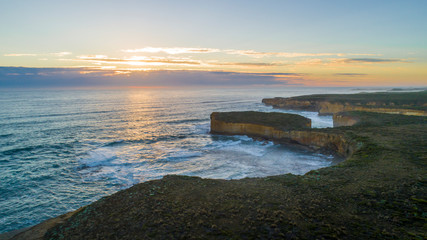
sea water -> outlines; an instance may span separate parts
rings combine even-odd
[[[223,136],[210,134],[210,113],[216,111],[241,111],[245,110],[287,112],[296,113],[311,118],[313,127],[321,128],[332,127],[332,117],[320,116],[313,112],[287,111],[271,108],[260,103],[263,97],[283,97],[319,93],[354,93],[362,90],[346,88],[260,88],[240,89],[232,88],[206,89],[132,89],[110,90],[26,90],[0,91],[0,233],[36,224],[44,220],[76,209],[100,198],[141,182],[160,178],[169,174],[199,176],[204,178],[237,179],[248,177],[261,177],[288,173],[303,174],[311,170],[333,165],[333,157],[263,141],[256,141],[246,136]]]

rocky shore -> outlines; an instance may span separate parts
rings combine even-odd
[[[355,112],[340,113],[343,117],[356,120],[351,124],[345,119],[340,122],[341,127],[322,129],[311,129],[306,126],[294,126],[286,129],[276,124],[265,132],[255,121],[245,125],[246,120],[239,122],[226,120],[217,114],[213,114],[214,126],[213,132],[223,129],[235,129],[255,132],[269,138],[326,148],[340,152],[348,158],[338,165],[312,171],[302,176],[289,174],[262,178],[247,178],[239,180],[220,180],[181,176],[167,176],[162,179],[139,184],[99,200],[74,212],[59,217],[23,231],[9,238],[14,239],[422,239],[426,239],[427,195],[427,117],[396,115],[373,112]],[[333,102],[342,106],[357,106],[357,98],[365,98],[360,104],[383,101],[380,108],[389,108],[425,111],[426,92],[418,93],[407,93],[391,97],[381,94],[370,94],[349,100],[348,96],[334,95]],[[331,94],[295,98],[305,102],[293,108],[320,111],[319,99],[331,99]],[[267,100],[263,102],[272,105],[272,101]],[[275,103],[278,108],[283,106]]]
[[[211,133],[221,134],[242,135],[247,135],[281,143],[295,143],[317,150],[321,150],[339,154],[340,156],[348,157],[353,153],[356,148],[356,143],[349,141],[339,132],[331,132],[317,131],[311,128],[311,120],[295,114],[277,113],[249,112],[223,112],[221,113],[215,112],[211,114]],[[259,119],[263,121],[254,121],[254,119]]]

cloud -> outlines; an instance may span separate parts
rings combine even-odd
[[[4,54],[4,56],[13,57],[33,56],[55,56],[59,57],[67,55],[71,55],[73,53],[64,51],[64,52],[45,53],[38,54],[30,53],[14,53]]]
[[[13,67],[0,67],[0,88],[35,88],[58,87],[115,87],[138,86],[220,86],[240,86],[263,85],[282,85],[287,84],[287,77],[291,80],[296,77],[284,74],[279,77],[274,76],[273,73],[252,73],[230,72],[195,71],[177,70],[139,71],[118,70],[114,69],[80,68],[35,68]]]
[[[12,57],[16,57],[29,56],[37,56],[37,54],[21,53],[11,53],[9,54],[4,54],[4,56]]]
[[[295,63],[295,65],[311,66],[322,65],[326,66],[346,64],[373,64],[378,63],[376,64],[387,63],[409,63],[411,62],[404,59],[397,59],[375,58],[328,58],[324,59],[318,58],[314,58],[312,59],[308,59],[301,61]]]
[[[258,73],[259,75],[263,75],[268,76],[266,75],[275,76],[291,76],[289,75],[296,76],[302,76],[306,74],[298,73]]]
[[[355,53],[310,53],[288,52],[260,52],[252,50],[224,50],[224,52],[228,54],[239,55],[254,57],[259,58],[271,56],[278,57],[292,58],[303,57],[313,57],[332,56],[347,56],[351,55],[360,56],[379,56],[380,54]]]
[[[380,54],[358,53],[310,53],[288,52],[261,52],[253,50],[244,50],[228,49],[206,48],[181,48],[173,47],[175,48],[149,47],[137,49],[132,49],[122,50],[123,52],[132,53],[164,53],[173,55],[178,54],[188,54],[197,53],[201,54],[206,53],[223,53],[233,55],[238,55],[259,58],[271,56],[278,57],[292,58],[301,57],[308,57],[331,56],[380,56]]]
[[[295,61],[295,65],[306,65],[311,66],[322,65],[326,64],[326,60],[324,59],[316,58],[312,58],[314,59],[307,59],[302,61],[296,62]]]
[[[279,66],[284,66],[288,64],[278,63],[256,62],[245,62],[241,63],[237,62],[227,62],[225,63],[210,63],[211,65],[224,66],[235,66],[252,67],[262,67]]]
[[[271,72],[268,72],[264,73],[250,73],[251,75],[262,76],[302,76],[306,74],[298,73],[281,73]],[[219,74],[239,74],[239,72],[227,71],[210,71],[210,73]],[[247,74],[249,74],[248,72]]]
[[[407,63],[409,62],[403,59],[391,59],[373,58],[348,58],[346,59],[340,59],[336,60],[336,62],[349,63],[393,63],[398,62],[403,63]]]
[[[169,54],[179,54],[200,53],[211,53],[220,52],[220,50],[219,49],[209,48],[168,48],[150,47],[146,47],[144,48],[136,49],[132,49],[122,50],[123,52],[134,53],[161,53],[161,52]]]
[[[52,55],[60,57],[63,56],[70,55],[73,53],[69,52],[57,52],[55,53],[49,53],[49,55]]]
[[[291,58],[300,57],[304,57],[333,56],[343,56],[347,54],[341,53],[306,53],[286,52],[259,52],[252,50],[225,50],[225,53],[230,54],[237,55],[241,55],[255,57],[259,58],[264,57],[270,56],[281,57]]]
[[[80,56],[74,61],[86,61],[94,63],[114,63],[118,64],[139,65],[169,65],[173,64],[184,65],[200,65],[201,63],[200,61],[194,60],[187,58],[175,58],[167,57],[169,58],[161,57],[154,57],[136,56],[128,58],[110,58],[104,55],[96,55],[94,56]]]
[[[136,56],[125,58],[111,58],[107,56],[103,55],[82,55],[84,56],[79,56],[73,61],[85,61],[93,63],[109,63],[133,65],[188,65],[221,66],[225,66],[248,67],[264,67],[283,66],[288,65],[283,63],[277,62],[224,62],[210,61],[204,62],[200,60],[196,60],[186,57],[156,57]]]
[[[364,76],[369,74],[359,73],[336,73],[333,75],[340,76]]]

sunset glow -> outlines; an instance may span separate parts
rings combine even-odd
[[[427,66],[426,31],[420,31],[427,20],[421,9],[427,7],[424,2],[416,1],[403,2],[393,1],[384,4],[368,2],[343,3],[332,1],[322,4],[312,1],[301,3],[283,1],[265,4],[216,2],[210,3],[192,2],[191,8],[186,8],[186,4],[178,5],[171,3],[166,9],[155,3],[118,3],[101,6],[91,2],[86,9],[80,9],[77,3],[59,3],[52,1],[41,1],[45,4],[25,4],[10,1],[0,4],[0,27],[4,29],[0,43],[0,78],[4,81],[0,86],[9,87],[10,76],[21,76],[32,81],[29,76],[43,72],[47,75],[51,68],[80,69],[78,73],[96,71],[97,75],[114,76],[131,76],[139,74],[140,69],[155,71],[198,71],[201,75],[222,71],[255,76],[262,85],[262,74],[271,73],[266,84],[271,85],[271,77],[280,85],[287,84],[309,86],[422,86],[427,84],[426,72]],[[123,16],[103,14],[95,8],[111,14],[115,9],[121,9]],[[29,25],[38,31],[28,31],[26,18],[35,19]],[[75,18],[72,10],[79,13],[80,18]],[[48,31],[55,34],[40,34]],[[26,67],[24,71],[15,67]],[[110,30],[104,26],[113,26]]]
[[[120,0],[79,0],[69,1],[47,0],[2,0],[0,7],[0,239],[302,239],[426,239],[425,225],[427,134],[427,0],[348,1],[338,0]]]

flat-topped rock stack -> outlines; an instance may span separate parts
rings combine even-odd
[[[211,115],[211,133],[236,134],[244,134],[264,136],[270,136],[274,130],[289,130],[309,128],[311,127],[311,120],[300,115],[283,113],[271,112],[270,113],[264,112],[247,111],[243,112],[213,112]]]
[[[251,137],[259,137],[264,139],[282,143],[290,143],[303,145],[313,149],[331,152],[346,157],[350,156],[355,149],[355,144],[351,141],[347,140],[343,135],[337,132],[324,132],[311,129],[311,120],[302,116],[295,114],[271,112],[270,113],[249,111],[247,112],[215,112],[211,114],[211,133],[233,135],[247,135]]]

